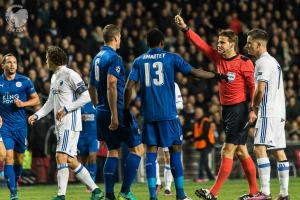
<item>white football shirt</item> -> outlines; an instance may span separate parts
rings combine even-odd
[[[175,83],[175,98],[176,106],[177,110],[182,110],[183,108],[183,101],[179,86],[177,85],[179,84]]]
[[[54,117],[60,108],[64,108],[68,113],[63,117],[61,121],[55,120],[55,128],[57,132],[66,130],[77,131],[82,131],[81,114],[81,107],[90,101],[90,97],[84,82],[78,73],[69,68],[65,66],[61,66],[58,70],[55,71],[51,79],[50,93],[48,98],[46,102],[43,106],[39,111],[35,113],[39,119],[46,115],[54,109]]]
[[[266,83],[265,88],[265,93],[263,97],[262,101],[259,107],[258,117],[279,117],[285,120],[286,116],[285,97],[284,92],[283,79],[282,74],[282,70],[279,64],[274,57],[272,57],[268,52],[264,52],[255,63],[255,73],[254,75],[256,88],[259,81],[263,81]]]

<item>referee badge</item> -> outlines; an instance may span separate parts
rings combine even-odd
[[[231,82],[235,80],[236,74],[233,72],[228,72],[227,74],[229,82]]]
[[[17,83],[16,81],[16,87],[18,87],[18,88],[22,86],[22,83],[18,81]]]

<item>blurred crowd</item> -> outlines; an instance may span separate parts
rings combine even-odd
[[[213,70],[214,66],[195,46],[188,42],[183,33],[177,29],[173,18],[179,11],[191,28],[210,44],[216,47],[217,34],[220,29],[232,28],[239,36],[239,50],[243,53],[247,31],[256,27],[266,29],[270,34],[269,51],[280,63],[284,71],[285,88],[287,104],[287,121],[286,132],[288,140],[295,141],[300,141],[300,134],[299,130],[300,122],[300,40],[300,15],[295,13],[300,13],[300,0],[291,0],[287,2],[283,0],[254,1],[246,0],[219,0],[215,1],[205,0],[133,0],[129,1],[115,0],[56,0],[48,1],[40,0],[20,1],[29,13],[26,29],[22,32],[17,33],[8,31],[8,25],[5,20],[6,9],[14,2],[9,1],[0,1],[0,59],[3,54],[10,52],[16,55],[18,60],[18,71],[29,76],[33,82],[37,91],[44,100],[49,93],[50,79],[51,75],[45,64],[45,51],[49,45],[59,45],[68,53],[69,61],[69,67],[81,74],[84,79],[88,84],[90,63],[103,44],[102,29],[106,24],[113,23],[122,28],[122,40],[121,49],[117,52],[123,57],[128,73],[133,59],[148,50],[145,37],[148,30],[153,27],[157,27],[165,33],[165,44],[166,50],[178,53],[193,66]],[[215,135],[218,142],[222,142],[224,138],[221,119],[217,85],[216,81],[197,80],[186,77],[181,74],[177,74],[177,82],[180,86],[184,102],[184,108],[180,114],[180,119],[183,125],[184,138],[188,139],[192,136],[195,118],[203,114],[211,118],[216,125]],[[141,103],[137,93],[132,104],[132,110],[139,119]]]

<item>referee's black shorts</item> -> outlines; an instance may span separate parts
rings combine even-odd
[[[242,145],[246,144],[248,134],[249,126],[247,125],[249,112],[247,102],[243,102],[238,104],[232,105],[223,105],[222,115],[223,123],[224,128],[226,137],[225,142],[228,143],[238,145],[242,144]]]

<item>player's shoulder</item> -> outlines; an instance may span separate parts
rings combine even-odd
[[[246,62],[250,61],[252,60],[248,57],[244,55],[240,54],[240,60]]]
[[[63,72],[64,74],[64,76],[69,77],[80,77],[79,73],[74,70],[70,68],[66,67]]]
[[[275,58],[268,54],[268,55],[261,56],[256,62],[256,65],[267,65],[265,66],[269,65],[267,66],[272,65],[277,66],[277,62]]]
[[[15,79],[22,82],[31,82],[31,79],[28,77],[24,75],[18,74],[17,72]]]

